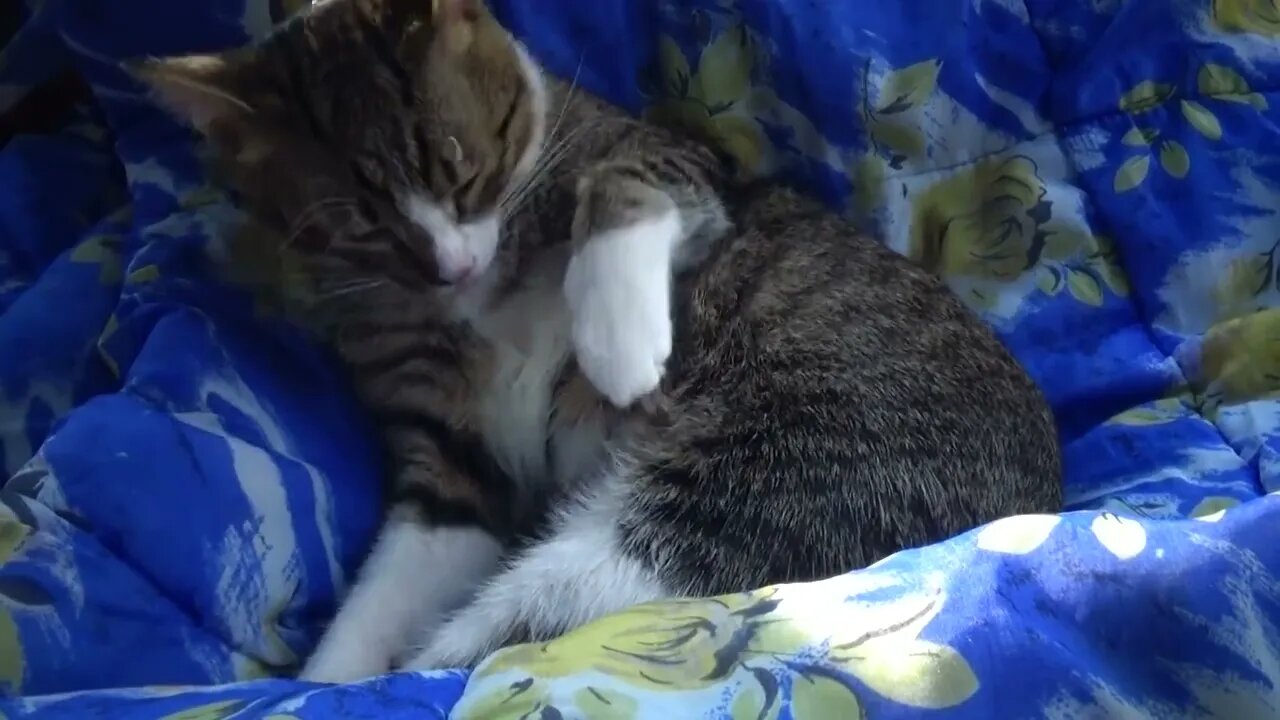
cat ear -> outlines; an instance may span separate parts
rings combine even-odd
[[[433,20],[438,24],[443,25],[459,22],[473,23],[479,19],[484,7],[482,0],[430,0]]]
[[[126,69],[151,88],[160,103],[199,132],[207,135],[214,126],[253,113],[253,108],[236,94],[234,69],[229,61],[222,55],[191,55],[182,57],[150,59],[128,63]]]
[[[479,0],[431,0],[432,24],[436,31],[438,40],[444,43],[445,47],[452,52],[461,53],[469,49],[475,37],[476,24],[480,19],[485,5]]]

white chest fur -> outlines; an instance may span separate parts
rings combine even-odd
[[[473,326],[492,344],[491,370],[477,403],[478,420],[487,448],[505,472],[529,491],[549,481],[563,486],[574,484],[596,469],[603,447],[604,429],[589,423],[551,425],[555,386],[570,352],[570,324],[567,308],[557,281],[524,288],[473,320]]]
[[[562,310],[557,303],[544,303],[525,305],[523,316],[527,326],[511,328],[512,333],[490,338],[493,343],[493,362],[490,377],[479,404],[481,428],[489,449],[507,473],[522,484],[540,482],[550,474],[546,449],[554,384],[566,357],[568,342]]]

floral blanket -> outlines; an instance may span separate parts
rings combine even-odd
[[[901,252],[936,271],[999,332],[1047,393],[1056,411],[1066,454],[1068,514],[1012,518],[827,582],[633,608],[550,643],[502,650],[473,673],[400,674],[332,688],[285,680],[311,646],[368,545],[379,516],[373,436],[330,358],[222,275],[218,261],[239,214],[222,190],[206,184],[191,136],[155,108],[116,66],[120,58],[224,47],[264,32],[298,4],[281,0],[30,0],[26,10],[0,18],[16,30],[0,58],[0,125],[52,79],[72,70],[93,90],[67,122],[8,140],[0,155],[0,477],[0,713],[9,718],[572,718],[1049,717],[1280,718],[1280,498],[1280,339],[1280,4],[1275,0],[902,0],[872,4],[797,0],[500,0],[495,9],[548,67],[625,106],[710,131],[747,176],[778,175],[849,211]]]

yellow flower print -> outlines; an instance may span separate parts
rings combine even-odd
[[[1034,160],[1024,155],[985,159],[929,187],[913,201],[912,228],[909,255],[924,267],[949,279],[967,281],[966,299],[980,306],[1000,292],[995,286],[1013,281],[1027,273],[1034,273],[1038,289],[1049,296],[1065,291],[1079,302],[1095,307],[1103,305],[1106,289],[1120,297],[1130,292],[1112,241],[1053,217],[1053,203],[1046,199],[1047,189]]]
[[[1231,33],[1251,33],[1280,38],[1280,0],[1213,0],[1212,19],[1215,26],[1223,31]]]
[[[895,702],[912,707],[938,709],[959,705],[973,695],[979,687],[978,679],[965,659],[951,647],[919,638],[921,633],[941,610],[946,596],[937,595],[907,595],[890,602],[869,605],[849,612],[859,621],[844,624],[834,631],[829,641],[826,661],[856,678],[872,691]]]
[[[765,653],[790,654],[801,649],[810,639],[765,618],[779,606],[774,590],[770,589],[716,599],[675,601],[641,605],[592,623],[561,638],[545,643],[525,645],[502,651],[480,669],[479,677],[518,667],[541,678],[559,678],[587,671],[600,672],[634,685],[668,689],[691,690],[705,688],[728,677],[744,655]]]
[[[465,709],[464,717],[518,717],[551,704],[547,680],[596,675],[626,684],[624,688],[595,686],[571,699],[579,711],[592,702],[610,717],[629,717],[640,692],[694,692],[738,682],[731,705],[735,717],[776,717],[782,690],[770,667],[782,663],[795,678],[790,689],[793,708],[824,709],[823,716],[859,717],[864,687],[896,702],[920,708],[950,707],[965,701],[977,690],[978,682],[966,660],[949,647],[920,639],[919,634],[942,608],[943,597],[910,595],[888,602],[811,607],[803,587],[790,588],[772,588],[713,599],[672,601],[639,606],[596,622],[550,642],[519,646],[500,651],[475,672],[473,686],[506,677],[513,681],[490,689]],[[848,612],[849,622],[832,623],[819,620],[833,612]]]
[[[754,61],[747,30],[740,25],[725,29],[701,52],[695,73],[679,47],[669,36],[661,38],[659,48],[660,67],[664,80],[664,96],[649,111],[649,116],[657,121],[679,125],[706,137],[735,159],[740,174],[744,177],[758,176],[763,167],[766,139],[762,129],[749,111],[750,82]]]
[[[1280,389],[1280,308],[1268,308],[1244,317],[1228,320],[1213,326],[1206,334],[1200,349],[1200,365],[1196,380],[1208,409],[1245,402],[1275,395]]]
[[[1028,157],[1019,155],[1004,159],[984,160],[926,190],[914,202],[912,227],[911,256],[927,268],[949,277],[1008,280],[1018,277],[1029,266],[1028,257],[1037,227],[1048,219],[1049,205],[1044,201],[1045,187],[1037,172],[1036,164]]]
[[[1225,320],[1245,316],[1265,307],[1268,303],[1264,296],[1277,288],[1277,283],[1280,279],[1280,269],[1277,265],[1277,254],[1280,250],[1280,240],[1265,251],[1245,254],[1229,259],[1213,287],[1212,302],[1218,320]]]

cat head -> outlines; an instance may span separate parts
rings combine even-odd
[[[308,224],[327,240],[315,251],[414,286],[462,284],[482,273],[492,262],[499,242],[501,202],[532,168],[545,133],[545,93],[533,61],[477,0],[322,0],[257,44],[223,53],[145,60],[130,69],[149,86],[162,104],[209,139],[217,159],[252,209],[295,234]]]

